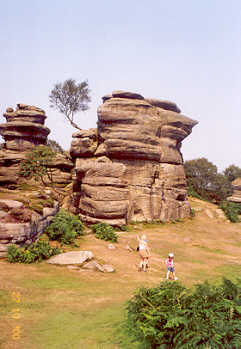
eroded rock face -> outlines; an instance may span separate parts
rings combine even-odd
[[[232,182],[232,186],[233,192],[231,197],[227,198],[228,201],[234,202],[241,203],[241,178],[237,178]]]
[[[24,244],[28,245],[37,239],[51,222],[53,218],[59,210],[59,205],[57,201],[53,202],[53,207],[47,207],[43,209],[43,214],[38,214],[32,211],[25,207],[22,202],[17,201],[13,200],[5,200],[1,199],[0,202],[0,257],[5,257],[7,253],[7,249],[9,245],[14,244],[21,246]]]
[[[124,91],[116,91],[103,97],[104,102],[98,109],[97,141],[95,141],[96,150],[90,150],[94,143],[88,142],[89,159],[83,159],[84,155],[82,150],[74,152],[76,163],[75,200],[75,204],[82,220],[88,223],[93,223],[104,221],[114,225],[122,225],[132,221],[170,220],[189,216],[190,210],[186,195],[186,183],[182,155],[180,151],[182,140],[190,134],[197,122],[180,114],[180,109],[172,102],[153,99],[145,99],[140,94]]]

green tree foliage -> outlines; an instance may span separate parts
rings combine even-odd
[[[240,222],[239,215],[241,215],[241,203],[230,202],[228,201],[223,201],[222,203],[221,201],[220,207],[224,212],[226,216],[231,222],[236,223]]]
[[[46,230],[46,232],[51,240],[56,240],[60,242],[62,243],[60,244],[69,244],[73,243],[75,239],[79,236],[83,235],[83,224],[79,219],[78,217],[62,209],[61,209],[53,219],[51,223]]]
[[[220,202],[230,195],[232,191],[230,182],[227,179],[223,174],[217,172],[217,167],[205,158],[198,159],[192,160],[184,162],[184,167],[186,175],[187,181],[188,191],[189,195],[197,196],[197,197],[216,202]]]
[[[53,152],[58,153],[59,153],[63,154],[64,152],[63,148],[62,148],[58,142],[54,140],[48,139],[46,145],[47,146],[51,148]]]
[[[238,168],[240,167],[234,165],[230,165],[229,167],[225,169],[224,174],[225,176],[228,180],[230,182],[234,181],[235,179],[240,177],[241,179],[241,168]]]
[[[28,264],[36,262],[41,262],[41,261],[49,258],[54,255],[58,254],[62,252],[62,250],[57,247],[52,247],[50,246],[48,241],[45,241],[40,239],[27,247],[18,247],[17,245],[13,244],[8,247],[7,254],[8,261],[11,263],[23,263]]]
[[[96,238],[101,239],[107,241],[117,242],[118,237],[117,236],[113,228],[113,227],[106,223],[100,223],[92,225],[90,227],[93,233],[95,233]]]
[[[52,174],[52,169],[47,167],[52,163],[53,159],[56,154],[50,147],[42,145],[38,145],[40,146],[35,147],[29,152],[26,155],[26,159],[21,162],[20,169],[20,175],[24,177],[28,177],[33,178],[37,181],[41,181],[43,185],[47,185],[45,178],[47,177],[51,185],[53,185]]]
[[[127,316],[124,327],[125,333],[132,341],[132,345],[128,347],[139,349],[191,349],[196,348],[205,349],[209,348],[216,349],[240,349],[241,337],[240,325],[241,319],[241,279],[237,283],[233,283],[225,278],[220,286],[211,285],[207,282],[196,286],[194,291],[189,290],[177,282],[162,282],[158,287],[152,288],[141,288],[131,300],[127,303]]]
[[[74,115],[80,111],[84,111],[88,109],[88,104],[91,100],[89,95],[90,93],[88,82],[84,81],[79,83],[72,79],[68,79],[62,83],[56,83],[49,96],[50,103],[50,107],[57,109],[60,113],[64,115],[69,122],[70,122],[72,126],[80,130],[78,126],[74,121]]]

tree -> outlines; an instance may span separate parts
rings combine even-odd
[[[203,198],[211,201],[220,202],[224,199],[231,194],[231,184],[224,175],[217,172],[217,167],[205,158],[198,159],[192,160],[184,162],[184,166],[186,174],[188,189],[189,193],[194,193]]]
[[[74,121],[74,115],[80,111],[84,111],[88,109],[88,104],[91,100],[89,95],[90,91],[88,87],[88,82],[84,81],[79,83],[72,79],[68,79],[63,83],[57,83],[54,87],[49,96],[50,102],[50,107],[57,109],[60,113],[64,114],[67,119],[71,124],[71,125],[79,130],[82,130],[78,126]]]
[[[53,186],[52,174],[52,170],[49,166],[52,162],[53,159],[56,154],[49,146],[40,145],[32,149],[26,155],[26,159],[21,162],[20,175],[27,177],[33,178],[37,181],[40,180],[45,187],[47,184],[45,178],[47,178],[51,186]]]
[[[241,177],[241,168],[238,168],[240,167],[233,165],[231,165],[225,169],[224,174],[225,176],[229,181],[230,182],[234,181],[235,179]]]
[[[63,148],[62,148],[58,142],[54,140],[48,139],[46,145],[46,146],[50,147],[53,151],[54,152],[63,154],[64,152]]]

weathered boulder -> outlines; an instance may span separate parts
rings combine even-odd
[[[95,152],[97,148],[97,129],[90,129],[88,130],[84,130],[77,132],[73,134],[73,140],[71,144],[70,154],[72,158],[83,157],[92,157]]]
[[[89,159],[83,159],[87,153],[82,156],[81,152],[73,154],[76,160],[76,178],[74,189],[76,196],[75,206],[79,212],[81,219],[88,223],[107,222],[113,225],[122,225],[131,221],[170,220],[189,216],[190,208],[186,193],[186,183],[182,155],[180,151],[182,140],[189,135],[197,122],[185,116],[180,114],[180,110],[175,103],[167,101],[151,99],[145,99],[141,95],[126,91],[115,91],[103,97],[104,102],[98,109],[97,147],[95,153],[89,151]]]
[[[43,232],[50,223],[58,211],[59,209],[59,205],[56,201],[53,203],[53,207],[47,207],[43,208],[43,214],[41,215],[34,212],[25,207],[23,203],[15,200],[9,200],[1,199],[0,202],[1,208],[5,211],[0,211],[6,214],[0,214],[0,245],[4,244],[5,251],[2,248],[1,252],[0,257],[6,256],[7,247],[11,244],[16,244],[21,246],[23,244],[30,244],[38,238]]]
[[[232,202],[241,203],[241,178],[236,178],[232,183],[232,187],[233,191],[232,196],[228,197],[227,200]]]
[[[90,260],[94,257],[93,253],[90,251],[72,251],[70,252],[63,253],[52,257],[47,261],[47,263],[52,264],[67,265],[78,264],[80,265],[84,263],[85,261]]]

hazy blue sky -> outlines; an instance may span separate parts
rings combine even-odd
[[[231,164],[241,165],[241,0],[124,0],[120,1],[108,0],[91,0],[87,1],[75,0],[13,0],[0,2],[0,80],[0,122],[5,122],[2,114],[9,105],[15,108],[18,102],[39,106],[45,110],[48,117],[46,124],[51,130],[50,138],[56,140],[66,149],[70,148],[72,134],[76,131],[65,122],[64,117],[49,107],[48,95],[56,82],[62,82],[68,78],[74,78],[79,81],[88,79],[91,90],[92,101],[89,110],[76,116],[76,121],[82,129],[96,127],[97,116],[96,109],[102,102],[101,97],[113,90],[122,89],[140,93],[145,97],[168,99],[177,103],[183,114],[199,121],[193,132],[183,143],[182,151],[185,160],[204,157],[218,166],[219,172]]]

